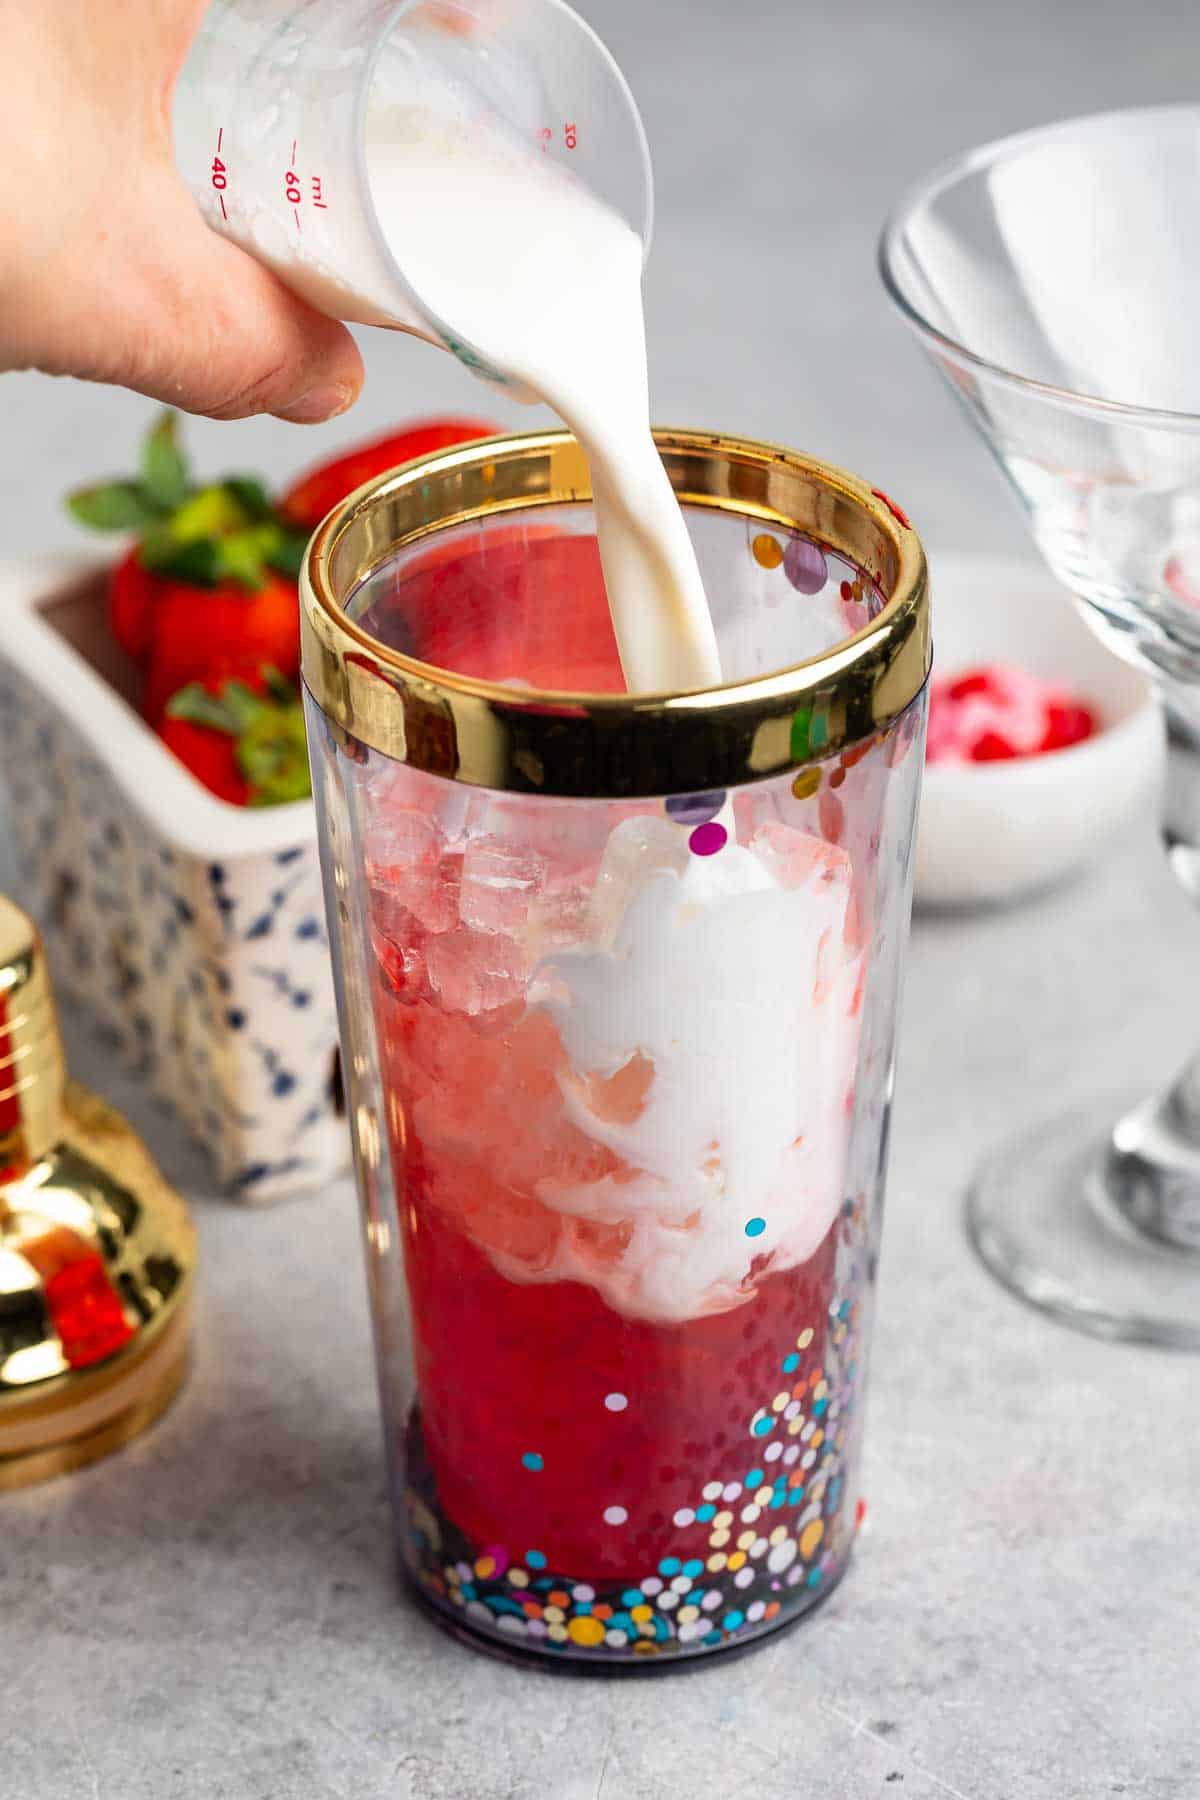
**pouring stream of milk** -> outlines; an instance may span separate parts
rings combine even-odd
[[[397,258],[423,302],[488,361],[556,411],[582,444],[592,472],[598,540],[617,642],[628,686],[632,691],[691,690],[720,684],[721,672],[716,639],[693,546],[651,434],[645,334],[641,289],[643,246],[638,236],[618,215],[548,159],[494,130],[421,108],[380,105],[367,118],[367,155],[376,210],[386,230],[395,219]]]

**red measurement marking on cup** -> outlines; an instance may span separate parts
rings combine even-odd
[[[216,150],[210,168],[211,185],[217,193],[223,219],[228,220],[228,214],[224,194],[228,184],[228,170],[220,155],[223,143],[223,125],[218,131]]]
[[[563,137],[567,150],[574,151],[578,146],[578,128],[576,122],[563,122]],[[554,132],[552,128],[547,126],[539,129],[536,135],[543,152],[547,152],[554,140]]]
[[[311,179],[312,201],[313,206],[318,209],[327,209],[327,204],[323,198],[323,186],[321,177],[314,175]]]
[[[303,196],[300,180],[294,168],[289,168],[286,172],[284,178],[284,188],[286,199],[292,207],[297,229],[301,230],[301,219],[299,209]]]

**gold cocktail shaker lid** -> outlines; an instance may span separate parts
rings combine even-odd
[[[41,942],[28,918],[9,900],[0,895],[0,1181],[6,1171],[38,1161],[60,1140],[66,1075],[54,1007]]]
[[[156,1418],[177,1392],[185,1371],[195,1254],[194,1232],[182,1201],[169,1187],[128,1123],[104,1103],[68,1079],[42,941],[26,915],[0,895],[0,1491],[83,1465],[128,1441]]]

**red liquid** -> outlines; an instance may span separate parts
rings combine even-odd
[[[670,1325],[622,1316],[584,1282],[510,1279],[487,1251],[532,1274],[550,1265],[559,1232],[587,1233],[588,1252],[600,1262],[624,1249],[623,1228],[573,1220],[543,1207],[532,1193],[532,1175],[569,1165],[609,1173],[610,1155],[563,1119],[554,1072],[561,1050],[549,1022],[529,1015],[501,1034],[480,1034],[461,1015],[397,1003],[381,982],[377,1003],[391,1103],[391,1147],[403,1222],[423,1439],[441,1514],[481,1551],[497,1550],[582,1580],[632,1578],[653,1569],[664,1555],[707,1557],[712,1526],[704,1519],[676,1524],[675,1513],[702,1507],[709,1484],[744,1486],[748,1472],[762,1470],[756,1486],[787,1483],[789,1500],[807,1477],[781,1453],[796,1443],[774,1403],[781,1395],[811,1412],[834,1289],[837,1225],[805,1267],[776,1274],[757,1269],[755,1296],[731,1311]],[[507,1154],[528,1162],[527,1186],[496,1181],[500,1149],[488,1141],[498,1119],[516,1142]],[[424,1106],[440,1083],[436,1149],[420,1141]],[[458,1148],[446,1144],[449,1090],[457,1083]],[[782,1497],[762,1529],[786,1520]],[[728,1499],[737,1515],[753,1494]]]
[[[534,688],[619,693],[625,689],[595,537],[565,535],[556,526],[525,523],[495,527],[474,540],[438,543],[409,559],[389,591],[376,594],[362,621],[372,633],[431,664],[483,680],[504,681],[517,676]]]
[[[409,1237],[407,1253],[424,1436],[441,1508],[473,1543],[502,1547],[516,1560],[540,1550],[552,1568],[582,1579],[640,1577],[667,1554],[707,1556],[710,1525],[703,1521],[677,1527],[675,1513],[700,1506],[706,1483],[743,1484],[748,1471],[763,1467],[764,1444],[749,1433],[752,1417],[780,1391],[807,1393],[820,1374],[824,1322],[832,1295],[836,1227],[807,1266],[765,1279],[755,1300],[729,1313],[666,1326],[621,1317],[581,1283],[519,1284],[501,1277],[483,1254],[430,1207],[417,1207],[423,1221]],[[780,1361],[809,1325],[818,1332],[796,1371],[783,1376]],[[605,1405],[610,1394],[628,1400],[619,1412]],[[628,1521],[607,1522],[604,1514],[616,1506]],[[795,1487],[804,1481],[797,1467],[787,1472]],[[751,1496],[738,1497],[735,1514]]]

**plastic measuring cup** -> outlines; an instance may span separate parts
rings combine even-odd
[[[211,225],[267,265],[317,309],[340,319],[405,329],[448,349],[489,380],[511,385],[425,303],[403,269],[404,218],[377,214],[366,147],[367,114],[376,104],[418,104],[500,127],[569,170],[639,232],[648,250],[653,220],[652,174],[644,126],[625,78],[594,30],[560,0],[300,0],[212,0],[179,80],[174,113],[177,166]]]

